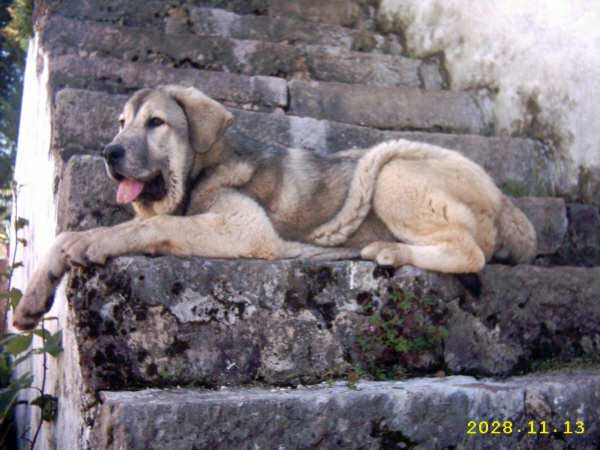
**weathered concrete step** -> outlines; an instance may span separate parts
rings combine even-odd
[[[476,134],[488,134],[492,126],[491,121],[484,116],[476,95],[467,92],[445,91],[427,91],[419,89],[364,86],[337,83],[311,82],[293,79],[289,84],[291,102],[289,111],[293,114],[382,129],[397,130],[407,129]]]
[[[431,63],[401,56],[349,51],[341,48],[322,46],[295,46],[286,44],[251,40],[238,40],[220,36],[198,35],[192,33],[178,34],[166,34],[151,29],[124,27],[65,19],[59,16],[52,16],[43,31],[44,39],[52,40],[53,52],[70,52],[122,59],[128,61],[151,62],[178,67],[188,67],[253,75],[277,76],[285,78],[302,77],[300,78],[380,86],[401,86],[439,89],[443,82],[438,68],[437,78],[435,74],[436,66]]]
[[[84,58],[74,55],[55,56],[49,63],[50,71],[50,82],[55,91],[67,86],[74,88],[101,89],[119,93],[129,93],[137,89],[165,84],[179,84],[197,87],[216,100],[240,107],[256,109],[270,109],[287,107],[288,101],[287,82],[281,78],[261,76],[248,76],[236,74],[183,68],[172,68],[153,64],[125,62],[114,58]]]
[[[597,357],[600,347],[600,311],[597,294],[600,290],[600,268],[586,268],[488,265],[478,276],[458,277],[424,272],[408,266],[393,272],[364,261],[321,262],[297,261],[218,260],[168,257],[122,257],[112,260],[106,267],[72,271],[68,291],[79,348],[84,382],[91,389],[119,389],[138,386],[249,384],[257,381],[275,384],[315,383],[359,369],[375,376],[396,376],[407,373],[431,373],[441,369],[455,373],[507,375],[530,369],[536,361],[552,358]]]
[[[190,6],[198,6],[222,8],[241,14],[269,15],[273,17],[291,17],[291,18],[348,27],[364,26],[372,15],[372,8],[368,3],[360,0],[330,0],[326,2],[315,0],[304,0],[291,2],[287,0],[195,0],[183,2],[166,2],[162,0],[129,0],[125,3],[121,0],[103,0],[101,7],[94,0],[63,0],[59,2],[52,1],[53,12],[69,17],[115,23],[124,23],[130,25],[147,25],[164,26],[167,18],[185,16]]]
[[[165,17],[169,17],[169,12],[173,7],[173,3],[162,0],[131,0],[124,2],[121,0],[104,0],[100,6],[95,0],[67,0],[55,1],[51,0],[52,6],[52,13],[79,20],[86,20],[133,26],[154,26],[158,29],[164,29]]]
[[[569,225],[566,239],[558,250],[552,257],[548,259],[548,263],[557,265],[564,264],[591,266],[600,266],[600,209],[596,206],[580,204],[567,204],[567,216]]]
[[[182,13],[178,17],[172,16],[167,19],[167,32],[188,32],[190,28],[198,35],[216,35],[238,39],[307,45],[317,45],[343,48],[348,50],[398,54],[402,53],[402,46],[396,36],[379,34],[364,30],[360,30],[327,24],[315,24],[303,20],[291,19],[287,17],[271,17],[262,15],[240,15],[223,9],[202,7],[187,7],[187,13]]]
[[[371,27],[374,12],[373,3],[366,2],[361,0],[330,0],[325,2],[318,0],[300,0],[292,2],[285,0],[258,0],[259,4],[264,5],[263,7],[270,16],[279,17],[291,17],[300,20],[304,20],[319,23],[326,23],[351,27]],[[223,3],[232,3],[235,7],[236,1],[231,2],[227,1]]]
[[[211,392],[188,389],[148,390],[133,392],[101,392],[102,401],[91,435],[93,449],[120,450],[156,450],[166,448],[173,450],[205,449],[221,450],[278,449],[337,449],[388,450],[405,448],[425,450],[444,449],[517,449],[562,450],[570,448],[581,450],[596,450],[600,437],[600,372],[580,372],[566,374],[540,375],[512,378],[504,381],[480,380],[468,377],[426,378],[400,382],[360,382],[353,388],[342,383],[294,390],[276,390],[254,389]],[[475,434],[468,434],[471,421],[475,422]],[[541,434],[542,420],[549,434]]]
[[[436,133],[386,131],[310,118],[289,116],[279,113],[270,114],[237,110],[233,110],[236,119],[228,134],[235,143],[241,145],[249,139],[257,140],[259,144],[308,148],[323,154],[348,149],[353,147],[367,148],[383,141],[399,138],[427,142],[459,151],[483,166],[509,195],[518,196],[528,195],[543,196],[552,195],[561,184],[547,149],[540,143],[529,139]],[[65,158],[72,154],[91,150],[96,152],[112,139],[118,129],[117,118],[127,97],[122,95],[111,95],[107,93],[65,88],[56,95],[53,147],[64,154]],[[232,82],[224,86],[218,78],[213,82],[207,77],[201,85],[207,94],[228,104],[235,103],[244,99],[265,103],[261,98],[277,98],[277,84],[272,84],[270,80],[254,84],[255,96],[250,88],[246,94],[242,89],[244,85],[253,86],[251,81]],[[160,70],[149,74],[156,83],[163,79]],[[127,83],[127,73],[121,72],[122,83]],[[182,72],[179,82],[187,82]],[[118,67],[106,66],[117,71]],[[227,86],[233,87],[229,92]]]

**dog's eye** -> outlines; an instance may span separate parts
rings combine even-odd
[[[123,129],[125,125],[125,121],[124,119],[120,119],[119,122],[119,128],[122,129]]]
[[[155,128],[160,126],[164,124],[165,122],[161,119],[157,117],[152,117],[154,118],[150,118],[146,123],[146,126],[149,128]]]

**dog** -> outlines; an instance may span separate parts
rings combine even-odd
[[[14,314],[14,327],[31,331],[52,305],[55,288],[71,265],[104,264],[108,258],[129,254],[196,256],[215,258],[257,258],[269,260],[291,258],[328,259],[361,258],[396,267],[408,264],[429,270],[450,273],[478,273],[495,254],[516,263],[527,263],[536,255],[536,234],[527,217],[501,192],[485,171],[478,165],[454,151],[427,144],[402,140],[382,143],[366,150],[348,150],[325,157],[303,149],[256,151],[241,150],[230,144],[225,132],[234,120],[228,109],[193,87],[167,85],[138,91],[127,101],[119,119],[120,131],[103,151],[108,175],[118,183],[117,203],[132,204],[136,218],[118,225],[60,234],[31,280]]]

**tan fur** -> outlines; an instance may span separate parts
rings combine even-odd
[[[15,327],[32,329],[51,305],[56,284],[71,265],[103,264],[109,258],[125,254],[165,254],[208,257],[273,259],[288,258],[336,259],[359,256],[388,265],[412,264],[426,269],[454,273],[479,271],[497,251],[510,252],[515,262],[526,262],[535,255],[535,234],[529,221],[498,189],[482,168],[455,152],[431,145],[401,140],[381,144],[365,151],[351,150],[325,157],[301,149],[269,154],[246,154],[231,148],[224,133],[233,116],[221,105],[195,89],[175,86],[139,91],[126,103],[121,119],[123,127],[112,143],[125,147],[125,156],[117,167],[106,164],[110,175],[134,179],[147,184],[158,179],[164,180],[164,193],[157,197],[140,195],[133,203],[137,219],[116,226],[61,234],[34,274],[14,317]],[[150,128],[148,120],[160,118],[162,125]]]

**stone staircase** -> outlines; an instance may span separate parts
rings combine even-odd
[[[304,147],[323,154],[402,137],[454,148],[481,164],[532,220],[540,240],[538,260],[531,266],[488,265],[481,275],[447,276],[407,267],[394,271],[363,261],[321,263],[209,260],[190,258],[132,256],[114,259],[106,267],[73,270],[65,292],[71,309],[62,315],[66,354],[56,377],[61,407],[55,430],[47,424],[44,448],[80,449],[375,449],[600,448],[600,267],[600,214],[597,206],[571,203],[553,195],[563,187],[562,165],[549,146],[528,137],[496,136],[488,99],[476,92],[450,91],[440,54],[423,61],[404,56],[401,36],[378,32],[371,2],[364,1],[200,0],[183,1],[49,0],[38,22],[38,41],[50,103],[51,137],[49,148],[55,171],[56,229],[78,230],[125,221],[132,213],[115,205],[115,187],[106,177],[99,151],[117,133],[117,116],[129,94],[139,88],[166,83],[193,85],[228,106],[237,119],[227,137],[239,146]],[[470,421],[511,422],[512,432],[467,434]],[[584,434],[564,434],[566,423],[585,422]],[[535,372],[556,363],[570,368],[548,374]],[[548,435],[539,433],[542,420],[550,428]]]

